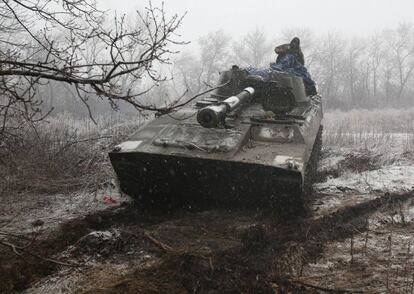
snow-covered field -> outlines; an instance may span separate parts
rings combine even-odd
[[[319,171],[326,175],[326,179],[322,182],[315,185],[316,190],[323,193],[351,193],[402,192],[414,189],[414,109],[406,110],[365,111],[341,112],[333,112],[325,114],[324,125],[324,154],[319,166]]]

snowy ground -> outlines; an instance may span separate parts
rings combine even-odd
[[[119,193],[118,189],[112,188],[111,189],[101,190],[94,193],[80,191],[67,195],[63,194],[47,195],[32,195],[28,193],[18,195],[14,195],[10,198],[4,197],[0,212],[0,223],[1,231],[5,233],[10,232],[19,232],[19,234],[28,234],[34,232],[49,231],[55,229],[61,224],[70,220],[82,217],[86,215],[122,205],[122,203],[131,201],[127,195]]]
[[[326,182],[317,184],[315,187],[316,191],[327,193],[367,193],[400,192],[409,191],[414,189],[414,165],[392,165],[370,171],[367,171],[360,173],[349,172],[337,178],[329,178]]]
[[[178,291],[183,284],[198,287],[220,283],[225,287],[236,287],[240,281],[251,281],[250,272],[254,272],[255,279],[270,279],[276,273],[281,272],[295,285],[305,285],[306,290],[315,290],[314,286],[329,290],[340,289],[357,291],[407,293],[414,287],[414,256],[411,247],[414,241],[414,195],[403,193],[414,190],[414,115],[414,110],[399,111],[381,112],[356,111],[351,113],[327,113],[325,119],[323,156],[319,166],[320,180],[314,187],[317,193],[312,216],[289,223],[275,223],[274,219],[251,212],[210,211],[198,213],[179,213],[148,218],[123,203],[129,200],[112,188],[95,193],[81,192],[66,195],[36,196],[29,193],[2,199],[4,204],[0,210],[0,233],[18,232],[22,235],[41,230],[46,241],[60,248],[51,252],[54,259],[83,266],[74,268],[61,266],[36,273],[39,278],[33,279],[27,293],[93,293],[98,290],[111,292],[136,293],[151,289],[155,293]],[[271,250],[243,251],[251,243],[255,246],[269,246]],[[70,239],[61,242],[66,233],[60,229],[62,224],[71,230]],[[272,268],[271,273],[261,271],[264,264]],[[237,274],[235,280],[224,280],[231,273]],[[13,252],[4,247],[8,254],[13,258]],[[400,119],[394,121],[394,116],[400,114]],[[47,248],[40,243],[39,250]],[[389,199],[387,194],[400,200]]]
[[[324,143],[322,159],[319,163],[318,169],[321,176],[318,183],[314,184],[314,189],[319,195],[315,203],[315,215],[319,216],[328,211],[333,211],[339,207],[348,206],[371,200],[387,193],[402,193],[414,190],[414,133],[410,132],[404,133],[381,133],[376,128],[371,129],[369,124],[363,129],[358,130],[360,124],[358,119],[351,124],[349,129],[341,133],[345,128],[340,126],[341,116],[336,113],[335,117],[340,117],[333,127],[331,121],[325,122]],[[327,119],[332,118],[329,113]]]
[[[342,207],[355,207],[364,203],[373,202],[388,194],[392,196],[414,191],[414,117],[413,109],[399,112],[391,110],[377,113],[373,111],[358,111],[351,113],[330,113],[325,117],[324,152],[319,167],[322,180],[313,187],[320,194],[315,203],[315,217],[319,218],[334,213]],[[345,289],[370,293],[412,293],[414,288],[413,267],[414,261],[411,247],[414,241],[412,234],[414,226],[414,204],[412,200],[388,207],[386,203],[391,200],[383,200],[384,206],[362,216],[362,229],[357,226],[350,228],[351,236],[345,239],[328,241],[321,257],[305,266],[302,273],[301,281],[331,289]]]
[[[414,152],[410,151],[407,146],[407,142],[414,142],[414,134],[387,134],[387,141],[382,145],[369,148],[352,146],[354,147],[324,146],[325,153],[319,167],[319,171],[328,175],[326,181],[315,185],[315,189],[320,192],[327,193],[340,193],[347,192],[368,194],[366,193],[408,191],[414,189]]]
[[[414,186],[414,109],[401,110],[368,111],[364,110],[349,112],[332,112],[325,115],[324,124],[324,155],[319,167],[320,172],[327,176],[323,182],[314,186],[316,190],[323,193],[358,193],[362,194],[392,192],[402,192],[412,190]]]

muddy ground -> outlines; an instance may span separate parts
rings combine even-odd
[[[293,216],[289,219],[281,219],[270,214],[246,209],[237,211],[219,210],[192,212],[182,210],[150,215],[131,203],[127,197],[112,189],[90,193],[77,193],[69,195],[37,196],[26,194],[2,199],[0,223],[0,291],[6,293],[18,292],[33,293],[298,293],[351,292],[376,293],[380,292],[409,293],[414,289],[413,231],[414,227],[414,194],[409,187],[403,190],[359,190],[343,186],[344,170],[353,175],[378,170],[377,159],[367,159],[364,153],[337,159],[332,156],[333,150],[324,149],[324,160],[338,161],[334,165],[341,168],[320,168],[318,180],[323,187],[316,190],[311,212],[305,216]],[[332,179],[342,180],[341,185],[332,190]]]

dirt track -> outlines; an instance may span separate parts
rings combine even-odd
[[[413,286],[412,254],[408,246],[413,224],[407,213],[404,220],[400,217],[410,209],[414,192],[396,195],[382,195],[355,205],[325,212],[317,211],[309,217],[282,221],[254,211],[210,211],[195,213],[181,211],[165,216],[147,216],[129,204],[73,219],[42,235],[28,247],[17,251],[23,255],[19,258],[12,249],[2,245],[1,267],[2,291],[29,289],[28,293],[64,292],[94,293],[98,292],[123,293],[228,293],[232,292],[253,293],[272,293],[289,289],[295,292],[324,291],[385,291],[389,289],[399,292],[405,292]],[[52,261],[40,259],[39,256],[48,258],[75,266],[59,265]],[[22,244],[26,242],[9,236],[8,241],[13,244]],[[320,199],[331,197],[326,195]]]

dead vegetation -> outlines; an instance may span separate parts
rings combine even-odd
[[[131,123],[125,124],[125,121],[100,119],[99,125],[95,125],[86,119],[80,121],[66,115],[61,115],[39,125],[36,129],[30,128],[22,130],[18,136],[8,138],[0,144],[0,193],[23,193],[27,191],[46,194],[63,193],[80,190],[89,190],[94,191],[100,187],[111,184],[113,177],[112,170],[106,155],[110,149],[134,128],[138,127],[143,120],[131,118]]]
[[[327,180],[327,178],[337,178],[347,173],[354,173],[358,174],[366,171],[370,171],[375,170],[381,168],[383,164],[382,160],[382,156],[373,152],[369,150],[364,149],[357,152],[347,154],[336,163],[336,165],[329,168],[321,169],[318,174],[318,182],[323,182]],[[331,150],[325,150],[324,158],[331,156],[329,154]]]
[[[47,196],[43,202],[40,195],[49,195],[60,194],[67,195],[70,202],[70,192],[85,191],[84,196],[88,196],[87,192],[95,192],[100,188],[115,185],[114,176],[107,155],[108,151],[127,134],[145,121],[144,117],[129,118],[129,122],[125,123],[126,119],[100,118],[97,126],[88,119],[82,120],[76,119],[69,115],[63,114],[40,123],[36,128],[22,128],[15,136],[7,138],[0,143],[0,198],[3,203],[2,210],[5,218],[0,219],[0,247],[1,259],[0,274],[2,278],[0,292],[7,292],[26,288],[36,277],[49,274],[54,271],[60,266],[73,266],[73,264],[58,260],[51,257],[79,237],[78,232],[86,233],[81,228],[63,227],[61,231],[53,232],[53,243],[48,240],[50,236],[38,233],[44,223],[42,220],[34,218],[30,235],[26,235],[7,227],[11,224],[31,211],[29,205],[19,203],[32,203],[43,205],[51,199]],[[15,205],[15,209],[7,210]]]

